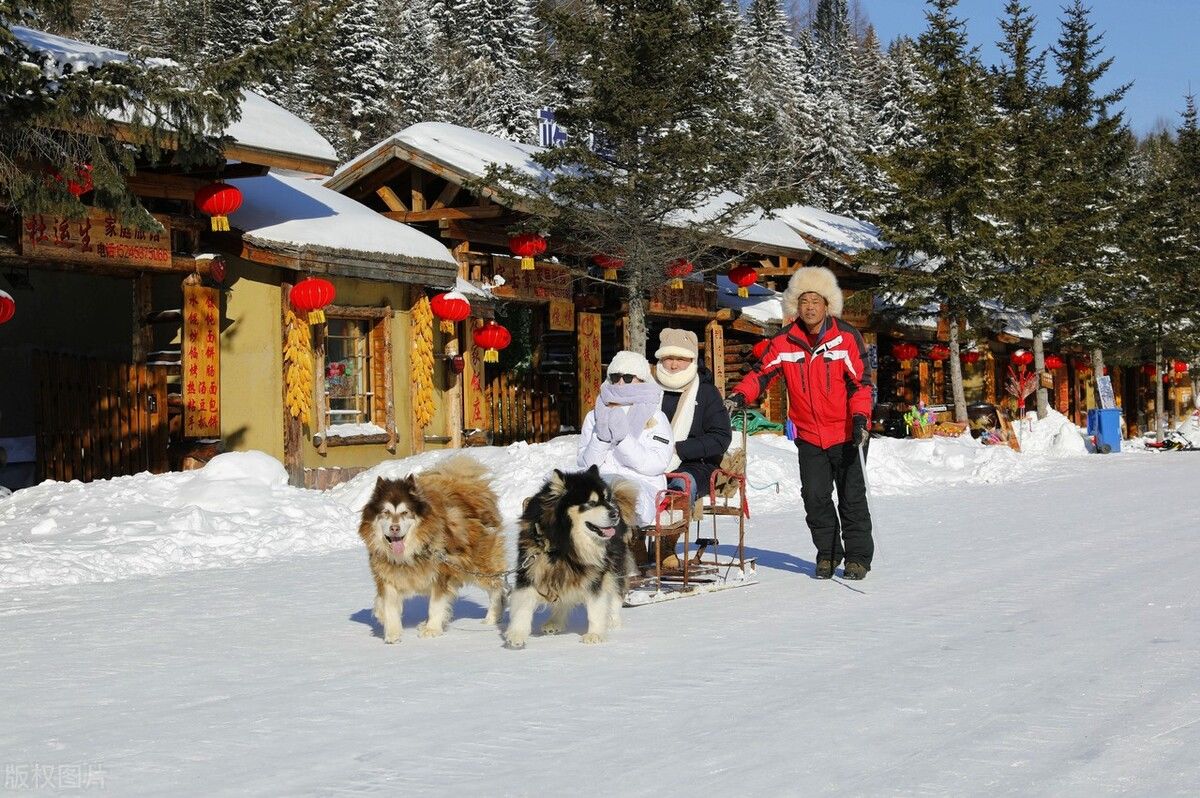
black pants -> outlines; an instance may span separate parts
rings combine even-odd
[[[841,444],[827,449],[796,439],[806,518],[819,559],[831,557],[835,565],[844,557],[847,562],[857,562],[870,567],[873,555],[872,525],[866,497],[865,482],[855,446],[851,443]],[[836,484],[838,499],[836,507],[833,498],[833,489]]]

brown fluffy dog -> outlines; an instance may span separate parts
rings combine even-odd
[[[403,598],[418,594],[429,595],[428,619],[418,627],[420,637],[440,636],[450,618],[459,589],[468,582],[478,584],[489,593],[489,608],[483,623],[498,624],[503,611],[505,552],[500,532],[501,516],[483,465],[467,455],[457,455],[426,471],[397,480],[378,479],[372,497],[362,511],[359,533],[367,547],[369,563],[378,590],[373,613],[383,626],[385,643],[400,642]]]

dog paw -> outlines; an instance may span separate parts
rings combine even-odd
[[[598,633],[590,632],[583,634],[579,642],[586,644],[597,644],[605,641],[605,635]]]
[[[495,616],[488,616],[483,619],[481,623],[484,625],[497,625],[499,622],[499,617]]]
[[[443,635],[444,631],[442,628],[432,627],[427,622],[423,622],[418,625],[418,636],[421,638],[431,638]]]
[[[541,626],[540,631],[541,635],[556,635],[562,633],[566,628],[567,625],[548,621]]]
[[[388,644],[395,644],[401,642],[401,635],[399,633],[392,635],[384,635],[384,642]]]
[[[516,634],[507,634],[505,637],[506,645],[512,649],[522,649],[526,646],[527,637],[526,635]]]

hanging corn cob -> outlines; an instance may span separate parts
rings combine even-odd
[[[311,427],[311,412],[314,372],[314,362],[309,325],[301,320],[292,309],[288,308],[285,317],[287,331],[284,349],[285,371],[285,407],[291,416],[299,419],[303,425]]]
[[[424,428],[431,423],[434,411],[433,394],[433,369],[434,365],[433,344],[433,315],[429,299],[423,295],[413,307],[410,318],[412,338],[411,366],[414,389],[412,396],[414,423],[419,428]]]

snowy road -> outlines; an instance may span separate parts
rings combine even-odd
[[[468,593],[446,637],[421,641],[412,630],[423,606],[410,604],[402,644],[384,646],[368,616],[373,590],[359,549],[109,583],[29,588],[0,595],[0,744],[8,788],[33,767],[100,767],[106,789],[120,795],[348,794],[627,795],[998,795],[1195,795],[1200,785],[1200,508],[1195,499],[1200,457],[1180,454],[1077,458],[1017,484],[953,486],[925,496],[875,498],[879,549],[875,571],[861,584],[813,581],[811,546],[794,513],[756,515],[750,540],[760,557],[762,583],[742,590],[626,611],[625,628],[604,646],[580,646],[581,615],[565,636],[532,639],[526,651],[503,650],[497,631],[480,626],[482,593]]]

